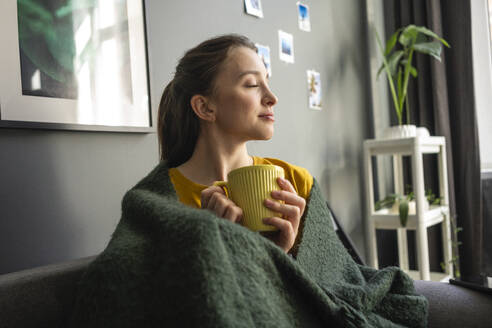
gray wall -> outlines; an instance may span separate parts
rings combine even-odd
[[[116,225],[120,214],[120,204],[123,194],[158,162],[155,134],[143,135],[47,131],[7,130],[1,129],[0,135],[0,273],[9,272],[31,267],[95,254],[103,249]]]
[[[243,14],[243,0],[229,1],[146,1],[152,100],[154,115],[164,86],[170,79],[178,58],[189,48],[214,35],[232,32],[245,34],[256,42],[271,46],[273,76],[270,85],[280,100],[276,108],[276,130],[273,139],[267,142],[250,142],[249,149],[251,154],[281,158],[292,163],[306,167],[320,183],[323,191],[344,226],[363,253],[361,154],[362,139],[366,138],[370,107],[367,83],[365,46],[365,8],[361,1],[305,1],[310,7],[312,32],[302,32],[297,28],[296,1],[262,0],[265,19],[260,19]],[[104,248],[120,216],[120,202],[123,194],[158,162],[156,134],[142,135],[118,133],[98,133],[16,130],[4,130],[0,131],[0,217],[0,273],[6,272],[98,253]],[[323,111],[308,110],[307,69],[315,69],[321,73],[323,93]],[[295,64],[286,64],[278,60],[278,28],[294,35]]]

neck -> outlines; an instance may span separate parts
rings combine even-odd
[[[200,134],[197,141],[194,151],[191,157],[188,161],[177,167],[180,172],[189,179],[197,183],[205,185],[211,185],[216,181],[226,181],[229,172],[237,168],[254,164],[252,157],[247,153],[246,142],[235,141],[228,138],[214,138],[212,135]]]

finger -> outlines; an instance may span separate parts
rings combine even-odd
[[[217,199],[214,206],[213,210],[216,214],[218,216],[222,218],[224,217],[227,207],[228,206],[230,201],[228,199],[221,195],[219,195],[216,193],[211,197],[216,197]]]
[[[271,192],[272,199],[273,198],[278,200],[282,200],[287,204],[295,205],[301,209],[302,213],[305,207],[306,203],[306,202],[304,198],[294,193],[287,191],[283,191],[275,190]]]
[[[266,207],[270,209],[275,212],[281,213],[284,216],[290,220],[295,220],[295,219],[299,220],[300,216],[300,208],[294,205],[286,204],[282,204],[276,201],[274,201],[270,199],[265,199],[264,203]]]
[[[201,207],[204,208],[208,208],[208,204],[212,195],[217,192],[222,194],[225,195],[225,194],[224,190],[220,187],[216,186],[210,186],[202,191],[201,194]]]
[[[295,237],[295,233],[291,223],[287,220],[277,217],[268,217],[263,219],[263,223],[269,225],[276,227],[279,229],[279,234],[280,234],[279,238],[283,240],[283,243],[293,240]]]
[[[217,205],[217,203],[222,199],[226,197],[217,192],[214,192],[209,199],[208,203],[206,208],[213,211]]]
[[[219,198],[212,196],[215,194],[212,194],[208,199],[208,204],[207,202],[204,207],[204,204],[202,204],[202,208],[208,209],[213,211],[213,210],[218,199]]]
[[[224,215],[225,216],[223,217],[232,222],[237,222],[241,221],[242,217],[242,211],[239,207],[235,206],[228,206]]]
[[[297,194],[295,189],[292,185],[290,181],[284,178],[278,177],[277,180],[278,185],[282,188],[281,189],[292,192]]]

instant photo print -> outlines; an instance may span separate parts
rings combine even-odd
[[[268,74],[268,78],[272,76],[271,65],[270,52],[270,48],[267,46],[262,45],[258,44],[254,44],[257,48],[257,52],[259,56],[262,60],[266,68]]]
[[[312,70],[307,70],[307,76],[309,96],[309,107],[312,109],[321,110],[322,106],[322,102],[321,101],[322,97],[321,88],[321,81],[319,72]]]
[[[280,60],[281,60],[288,63],[294,63],[294,57],[293,38],[292,34],[287,33],[280,30],[278,31],[279,37],[279,54]]]
[[[299,29],[307,32],[311,31],[310,19],[309,14],[309,9],[307,5],[300,3],[302,2],[297,2],[298,14],[298,21]]]
[[[244,0],[245,9],[247,14],[258,17],[263,18],[262,6],[261,5],[261,0]]]

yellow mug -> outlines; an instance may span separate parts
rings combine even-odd
[[[271,210],[264,205],[264,199],[269,198],[278,202],[282,202],[271,198],[271,192],[274,190],[281,190],[277,182],[278,177],[284,178],[284,169],[275,165],[261,165],[246,166],[230,171],[227,177],[228,181],[216,181],[214,185],[224,188],[227,196],[239,207],[243,210],[243,216],[241,224],[253,231],[274,231],[278,230],[276,227],[264,224],[261,220],[266,217],[270,217],[274,216],[281,217],[281,215]]]

